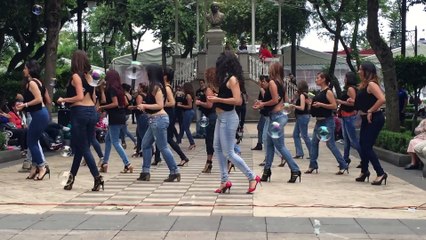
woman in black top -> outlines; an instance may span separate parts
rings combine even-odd
[[[71,121],[72,146],[74,154],[74,157],[68,181],[64,187],[65,190],[71,190],[83,156],[87,164],[94,179],[94,185],[91,191],[99,191],[101,186],[104,190],[104,181],[97,168],[96,163],[90,149],[91,140],[95,134],[95,126],[98,120],[97,117],[98,115],[95,108],[96,97],[95,94],[95,89],[90,84],[93,80],[89,72],[91,68],[88,58],[85,52],[78,49],[73,55],[71,61],[71,70],[73,74],[71,79],[68,84],[67,91],[67,97],[65,98],[60,97],[58,100],[59,104],[64,103],[69,104],[72,116]]]
[[[354,72],[348,72],[345,76],[345,83],[344,90],[341,96],[337,101],[338,104],[340,104],[340,114],[342,119],[342,123],[344,143],[344,151],[343,158],[348,164],[352,161],[349,158],[350,151],[351,145],[361,156],[360,150],[359,141],[356,133],[355,124],[357,112],[355,109],[353,102],[349,102],[348,99],[355,100],[357,91],[357,81],[356,76]]]
[[[219,84],[220,84],[218,94],[217,96],[208,96],[207,100],[215,104],[217,118],[214,136],[214,150],[218,159],[221,175],[221,183],[219,187],[215,192],[218,193],[224,193],[232,187],[232,183],[228,180],[227,158],[239,169],[245,174],[249,181],[249,186],[247,193],[253,193],[256,189],[257,184],[260,182],[260,177],[255,175],[251,169],[247,165],[241,157],[234,152],[235,134],[239,124],[239,119],[234,106],[242,104],[240,85],[244,84],[242,74],[242,68],[234,53],[229,51],[226,51],[220,55],[216,62],[216,78]]]
[[[311,140],[308,135],[308,126],[310,119],[308,99],[308,83],[304,80],[300,80],[297,84],[297,92],[298,96],[296,102],[294,106],[295,110],[296,122],[294,127],[293,136],[296,152],[296,156],[293,157],[296,159],[305,157],[303,150],[300,136],[302,136],[308,151],[310,157],[311,146],[312,146]]]
[[[361,168],[361,175],[355,180],[359,182],[364,182],[366,178],[368,179],[370,175],[368,168],[370,161],[377,175],[376,179],[370,184],[375,185],[381,185],[384,180],[385,185],[388,176],[382,168],[377,156],[373,150],[373,146],[385,122],[384,116],[380,108],[385,102],[385,97],[378,83],[378,78],[375,65],[370,62],[363,62],[359,68],[358,73],[361,79],[361,83],[355,101],[352,99],[348,99],[349,102],[355,102],[355,108],[360,111],[360,115],[362,116],[362,121],[360,133],[360,146]]]
[[[344,160],[340,152],[337,148],[335,144],[335,140],[334,136],[335,126],[334,117],[333,119],[332,111],[336,109],[337,105],[336,100],[332,91],[329,87],[331,80],[328,74],[321,72],[317,74],[315,82],[320,88],[320,92],[312,99],[311,114],[314,117],[316,117],[316,122],[313,133],[312,142],[311,152],[311,156],[309,168],[304,174],[311,174],[314,170],[318,173],[318,162],[317,162],[319,151],[319,143],[320,139],[317,137],[319,132],[328,130],[329,138],[326,142],[327,146],[332,153],[336,159],[339,165],[339,170],[335,175],[342,175],[345,171],[348,172],[348,164]]]
[[[185,83],[183,87],[183,89],[185,96],[182,102],[177,102],[177,107],[179,107],[183,109],[183,129],[184,130],[179,133],[179,139],[181,140],[183,136],[184,132],[185,132],[187,137],[190,144],[190,145],[187,150],[193,150],[196,146],[192,134],[190,130],[190,126],[193,118],[195,114],[195,112],[193,108],[194,98],[194,92],[193,87],[191,83]]]
[[[25,108],[26,112],[30,113],[32,120],[28,128],[27,135],[27,146],[31,153],[32,159],[32,165],[28,179],[43,180],[45,175],[48,174],[50,178],[50,170],[46,165],[44,156],[39,146],[39,140],[42,134],[47,127],[49,122],[49,115],[44,103],[46,92],[45,88],[40,80],[40,67],[35,60],[31,60],[26,63],[23,72],[26,79],[24,95],[24,102],[16,106],[17,110],[20,111]]]
[[[216,73],[216,69],[212,67],[205,70],[205,78],[207,86],[203,91],[199,98],[195,103],[199,108],[203,115],[208,118],[208,124],[206,127],[206,131],[205,142],[206,146],[207,158],[205,166],[201,173],[211,173],[212,167],[212,159],[214,152],[213,143],[215,127],[216,120],[217,118],[215,110],[213,107],[213,103],[207,100],[207,96],[213,96],[216,91],[217,86]]]

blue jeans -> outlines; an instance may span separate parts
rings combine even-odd
[[[107,164],[108,163],[111,150],[111,145],[113,145],[123,162],[124,166],[129,166],[130,162],[123,148],[120,143],[120,132],[123,131],[126,126],[125,124],[112,124],[114,125],[109,125],[107,135],[106,133],[105,142],[105,151],[103,163]]]
[[[148,115],[144,113],[142,113],[138,115],[137,120],[137,130],[136,128],[137,134],[137,151],[138,153],[141,151],[142,147],[141,148],[142,142],[142,140],[149,126],[148,121]]]
[[[356,114],[354,116],[342,117],[342,127],[344,142],[344,152],[343,157],[346,162],[349,158],[350,151],[351,145],[358,152],[361,157],[359,141],[356,135],[356,130],[354,124],[356,118]]]
[[[311,147],[312,145],[311,140],[308,135],[308,126],[310,119],[310,115],[308,114],[305,114],[301,115],[296,115],[296,122],[294,127],[293,136],[296,152],[296,156],[304,156],[304,154],[303,150],[300,135],[303,139],[308,150],[309,156],[311,155],[310,153]]]
[[[171,151],[168,146],[167,137],[167,130],[169,123],[169,119],[168,115],[156,115],[152,116],[149,116],[149,126],[142,140],[143,158],[142,172],[150,172],[151,161],[152,155],[152,145],[155,141],[157,147],[161,153],[169,169],[170,174],[174,174],[179,173],[179,169],[177,166]]]
[[[103,158],[104,154],[103,156],[102,150],[100,144],[97,139],[95,134],[92,139],[92,143],[91,141],[93,147],[99,158]]]
[[[96,163],[90,149],[91,142],[95,134],[95,126],[98,120],[96,110],[94,106],[76,106],[71,108],[71,138],[74,156],[72,165],[70,173],[74,176],[76,176],[81,163],[82,157],[84,157],[87,165],[88,166],[93,177],[99,176],[99,172],[97,168]]]
[[[192,109],[188,110],[184,110],[183,113],[183,120],[182,124],[183,124],[182,130],[184,131],[180,131],[179,136],[179,140],[181,140],[177,142],[180,142],[183,137],[184,132],[185,132],[190,144],[191,145],[195,144],[192,134],[190,130],[190,126],[193,118],[195,114],[195,111]]]
[[[43,107],[41,110],[35,111],[30,113],[32,118],[32,120],[28,128],[27,137],[27,146],[31,153],[32,159],[32,163],[34,166],[43,167],[45,164],[44,155],[39,146],[39,140],[42,134],[47,127],[49,122],[49,115],[47,109]]]
[[[263,131],[265,123],[265,116],[261,114],[259,120],[258,124],[257,125],[257,130],[258,132],[257,137],[258,139],[257,143],[259,144],[263,144]]]
[[[130,138],[135,145],[137,144],[137,141],[133,134],[128,130],[127,123],[126,123],[124,128],[120,131],[120,138],[123,143],[125,142],[125,138],[126,136]],[[126,115],[126,122],[130,117],[130,115]]]
[[[361,168],[361,172],[364,173],[368,172],[368,167],[370,161],[373,167],[376,172],[377,176],[381,176],[384,174],[384,170],[382,168],[378,158],[373,149],[373,146],[383,126],[385,121],[383,113],[381,111],[379,112],[373,113],[372,118],[372,123],[368,123],[366,117],[362,117],[362,120],[360,134],[360,146]]]
[[[266,136],[265,146],[266,150],[265,164],[264,169],[270,169],[274,158],[274,149],[276,149],[280,154],[287,162],[292,172],[296,172],[299,171],[299,167],[292,157],[289,151],[286,147],[284,143],[284,127],[288,121],[288,116],[283,114],[281,111],[276,113],[272,113],[269,117],[266,117],[264,129],[263,131],[267,133]],[[277,122],[280,126],[282,130],[278,132],[278,138],[272,138],[270,132],[273,127],[272,122]]]
[[[221,182],[224,183],[228,181],[228,165],[227,160],[229,159],[249,180],[253,180],[255,176],[251,169],[247,165],[241,157],[235,153],[234,148],[236,131],[238,127],[239,123],[239,119],[237,114],[235,110],[227,111],[217,114],[217,118],[215,127],[214,138],[214,150],[218,159],[219,166],[221,174]]]
[[[336,159],[339,165],[339,169],[342,170],[347,168],[347,164],[344,160],[340,152],[337,148],[335,144],[335,139],[334,135],[335,129],[335,123],[333,117],[329,117],[323,120],[317,120],[314,128],[313,133],[311,153],[311,157],[309,167],[310,168],[318,169],[318,163],[317,161],[319,153],[319,141],[320,141],[317,136],[318,131],[321,126],[327,126],[328,129],[330,133],[330,138],[326,143],[327,146],[332,153]]]

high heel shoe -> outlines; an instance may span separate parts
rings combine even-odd
[[[136,179],[139,181],[150,181],[150,173],[145,172],[141,172],[139,178]]]
[[[346,168],[342,169],[341,169],[337,172],[334,174],[339,175],[343,175],[345,172],[346,171],[348,175],[349,173],[348,167],[347,166]]]
[[[296,171],[298,172],[291,172],[291,176],[289,180],[288,179],[288,183],[296,183],[294,182],[298,179],[296,178],[299,178],[299,182],[301,182],[301,171]]]
[[[30,174],[25,178],[28,179],[34,179],[38,173],[39,171],[39,169],[35,166],[31,166]]]
[[[371,181],[371,185],[381,185],[384,180],[384,185],[388,184],[387,183],[387,177],[388,177],[387,173],[385,173],[381,176],[379,177],[381,177],[380,180],[377,180],[377,177],[372,183]]]
[[[39,175],[33,179],[36,181],[40,181],[44,179],[44,178],[48,173],[49,177],[50,180],[50,169],[46,164],[46,166],[39,168],[38,169]],[[40,173],[42,173],[43,168],[45,171],[44,173],[40,175]]]
[[[235,173],[235,168],[234,164],[230,161],[228,159],[228,175],[230,173],[233,168],[234,170]]]
[[[264,169],[262,176],[260,180],[260,181],[264,182],[269,181],[270,183],[271,179],[271,173],[272,175],[271,169]]]
[[[280,167],[284,167],[286,165],[287,161],[283,158],[281,158],[281,163],[277,166]]]
[[[102,190],[104,190],[104,181],[102,176],[100,175],[94,178],[94,185],[92,189],[92,191],[99,191],[102,186]]]
[[[107,173],[108,168],[108,164],[106,163],[102,163],[100,167],[99,172]]]
[[[207,160],[204,168],[202,171],[202,173],[211,173],[212,167],[212,162],[211,160]]]
[[[297,155],[292,158],[294,159],[301,159],[299,158],[303,159],[304,157],[304,155]]]
[[[265,159],[263,162],[258,165],[260,166],[265,166],[266,162]]]
[[[191,144],[188,148],[188,150],[192,150],[196,148],[196,145],[195,144]]]
[[[175,173],[177,174],[169,174],[168,178],[164,179],[164,182],[174,182],[175,178],[176,179],[178,183],[179,181],[180,183],[181,177],[180,173]]]
[[[230,193],[232,185],[232,182],[228,181],[224,184],[226,185],[215,190],[215,193],[227,193],[225,192],[229,189],[228,193]]]
[[[73,186],[74,180],[74,176],[70,173],[68,177],[68,179],[64,187],[64,190],[71,190]]]
[[[355,181],[360,182],[364,182],[366,178],[368,183],[369,181],[370,173],[369,171],[365,173],[361,173],[361,174],[357,179],[356,177]]]
[[[317,174],[318,172],[318,168],[307,168],[309,169],[304,172],[306,174],[312,174],[314,170],[315,171],[316,171]]]
[[[127,172],[132,173],[133,173],[133,171],[134,167],[130,164],[129,164],[127,165],[126,165],[122,171],[119,173],[129,173]]]
[[[188,165],[189,159],[184,159],[182,160],[181,161],[179,164],[176,165],[182,167],[186,165]]]
[[[154,160],[151,164],[152,166],[156,166],[162,161],[160,158],[159,160]]]
[[[249,187],[247,193],[247,194],[251,194],[252,193],[256,190],[257,184],[259,184],[260,183],[261,185],[261,180],[259,176],[256,176],[255,179],[254,179],[250,181],[249,182]],[[255,188],[250,188],[250,183],[252,182],[255,181],[256,183],[254,187]]]

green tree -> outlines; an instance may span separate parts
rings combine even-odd
[[[415,100],[420,98],[421,89],[426,86],[426,76],[424,73],[426,70],[426,57],[422,55],[418,56],[410,57],[397,56],[395,59],[396,73],[399,81],[401,81],[407,88],[410,92],[414,93]],[[416,126],[418,113],[418,103],[416,100],[414,103],[415,112],[413,118],[413,122],[412,129],[413,133]]]

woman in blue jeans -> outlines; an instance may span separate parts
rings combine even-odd
[[[104,181],[97,168],[96,163],[90,149],[91,141],[95,133],[95,126],[98,120],[95,105],[96,100],[94,87],[90,85],[93,80],[89,73],[91,66],[85,51],[78,50],[74,52],[71,61],[71,72],[73,73],[72,78],[68,84],[66,98],[59,97],[58,102],[60,104],[64,103],[70,106],[72,118],[71,119],[71,138],[74,155],[73,161],[69,177],[64,189],[67,190],[71,190],[73,186],[82,158],[84,157],[87,165],[94,179],[94,185],[91,191],[99,191],[101,187],[104,189]]]
[[[283,158],[287,161],[291,171],[291,175],[288,181],[290,183],[295,183],[298,177],[301,182],[301,172],[297,164],[292,157],[289,151],[285,146],[284,141],[284,128],[288,121],[288,117],[283,112],[283,105],[285,98],[285,92],[283,79],[284,77],[284,69],[280,63],[276,62],[269,67],[269,73],[270,77],[265,84],[265,93],[262,100],[255,103],[253,107],[255,109],[261,109],[261,113],[265,116],[265,124],[263,132],[266,151],[265,163],[261,181],[270,181],[272,172],[271,169],[274,156],[274,148],[278,151]]]
[[[328,74],[323,72],[317,74],[315,82],[320,88],[320,92],[312,99],[311,110],[311,115],[316,118],[316,122],[313,133],[311,152],[311,157],[309,167],[305,174],[310,174],[314,171],[318,172],[318,162],[317,162],[319,150],[319,143],[320,139],[317,137],[319,132],[325,127],[326,127],[329,133],[330,137],[326,143],[327,146],[332,153],[336,159],[339,165],[339,170],[335,175],[343,175],[346,171],[348,174],[348,164],[344,160],[340,152],[337,148],[335,144],[335,140],[334,136],[335,126],[334,117],[333,119],[332,111],[336,109],[337,105],[336,100],[332,91],[329,87],[331,80]]]
[[[111,148],[112,144],[123,162],[124,167],[121,173],[133,173],[133,168],[120,142],[120,132],[125,131],[126,127],[126,108],[128,104],[124,91],[122,87],[120,77],[117,71],[113,70],[109,70],[106,74],[105,78],[106,82],[106,89],[101,89],[101,106],[99,106],[99,111],[106,110],[108,114],[108,131],[105,140],[105,150],[103,162],[100,168],[100,172],[107,172]]]
[[[242,104],[240,85],[244,85],[242,73],[242,68],[234,53],[230,51],[224,51],[219,57],[216,62],[216,78],[219,85],[217,96],[208,96],[207,99],[215,105],[217,116],[214,135],[214,151],[217,156],[221,174],[221,182],[219,188],[214,192],[219,193],[224,193],[232,188],[232,183],[228,179],[228,159],[239,169],[245,174],[249,181],[249,186],[246,194],[253,193],[256,189],[257,185],[260,181],[260,177],[255,175],[251,169],[247,165],[241,157],[234,152],[235,134],[239,124],[239,119],[234,106]]]
[[[308,97],[308,83],[304,80],[299,80],[297,84],[297,91],[298,97],[294,106],[295,110],[296,122],[294,127],[293,136],[295,146],[296,150],[296,155],[293,157],[296,159],[302,158],[303,160],[304,154],[303,150],[300,135],[302,137],[308,150],[309,156],[311,155],[310,153],[312,144],[310,139],[308,135],[308,126],[310,119],[309,108],[309,104],[307,103]]]
[[[357,112],[355,109],[353,102],[348,102],[348,98],[349,99],[355,100],[357,91],[357,81],[356,76],[354,72],[348,72],[345,76],[345,83],[344,90],[341,96],[337,101],[338,104],[340,104],[340,113],[342,120],[342,127],[344,143],[344,151],[343,158],[349,165],[351,161],[349,157],[351,145],[361,156],[360,147],[358,138],[356,134],[355,123]]]
[[[150,172],[152,153],[152,144],[155,142],[163,157],[169,169],[169,174],[168,178],[164,179],[164,182],[174,182],[174,180],[180,181],[181,177],[178,166],[177,166],[171,151],[167,143],[167,130],[169,123],[169,117],[164,109],[166,98],[166,93],[162,67],[157,64],[151,64],[146,67],[149,83],[146,96],[143,103],[137,105],[137,107],[140,111],[144,111],[148,116],[149,126],[142,140],[143,161],[142,168],[142,172],[137,180],[144,181],[150,181]]]
[[[377,175],[376,179],[370,184],[375,185],[381,185],[384,180],[385,185],[386,183],[388,175],[384,171],[380,163],[378,158],[373,149],[373,146],[380,132],[384,125],[385,119],[383,113],[380,108],[385,102],[385,97],[378,83],[378,78],[375,65],[370,62],[365,62],[360,65],[358,72],[361,79],[361,83],[355,101],[348,98],[349,102],[355,102],[355,108],[360,111],[360,114],[362,118],[360,133],[360,140],[361,174],[356,180],[358,182],[363,182],[369,179],[370,173],[368,169],[370,161]]]
[[[179,135],[180,143],[184,133],[185,132],[190,144],[190,145],[187,150],[191,150],[196,147],[192,134],[190,130],[190,126],[193,118],[194,118],[195,112],[193,108],[194,98],[194,92],[193,87],[191,83],[185,83],[183,86],[183,90],[185,94],[185,98],[184,98],[183,102],[177,102],[177,107],[179,107],[183,109],[183,131],[180,131]]]
[[[24,108],[31,116],[32,120],[28,128],[27,135],[27,146],[31,153],[32,159],[32,165],[28,179],[43,180],[46,174],[49,174],[50,179],[50,170],[46,165],[44,155],[39,146],[39,140],[42,134],[47,127],[49,122],[49,115],[44,103],[50,101],[50,99],[45,88],[40,80],[40,67],[35,60],[31,60],[27,62],[26,61],[23,72],[24,76],[27,80],[23,96],[24,98],[24,102],[17,105],[16,107],[18,111],[22,111]]]

